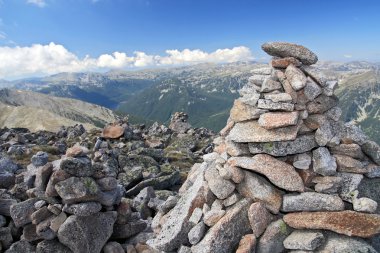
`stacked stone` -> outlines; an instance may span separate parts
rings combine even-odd
[[[167,213],[161,212],[154,219],[152,225],[158,236],[147,243],[154,248],[167,252],[191,252],[195,253],[218,252],[260,253],[301,252],[375,252],[379,250],[380,216],[377,202],[373,199],[362,196],[358,189],[363,178],[370,180],[380,176],[380,147],[366,137],[357,126],[339,121],[341,110],[337,107],[338,101],[333,92],[338,83],[311,66],[319,60],[314,53],[302,46],[288,43],[275,42],[263,44],[262,49],[272,56],[271,67],[254,70],[247,86],[240,91],[241,97],[234,102],[227,125],[216,140],[214,153],[204,155],[204,163],[194,165],[180,191],[181,197],[175,207]]]
[[[109,170],[105,166],[93,163],[87,155],[88,150],[80,145],[68,149],[64,158],[48,164],[48,155],[42,151],[32,157],[32,163],[28,167],[26,173],[21,174],[19,180],[23,180],[30,186],[26,193],[30,199],[11,205],[10,214],[16,227],[22,228],[21,241],[13,245],[9,252],[13,252],[21,244],[25,247],[34,248],[33,244],[39,241],[36,252],[99,252],[113,233],[114,224],[118,216],[113,206],[119,204],[123,193],[123,187],[117,183],[116,176],[118,172]]]

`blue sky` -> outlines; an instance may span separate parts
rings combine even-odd
[[[152,62],[157,62],[157,57],[165,57],[168,50],[178,50],[177,57],[183,57],[183,50],[188,49],[191,58],[194,49],[199,49],[197,61],[201,59],[207,60],[209,56],[199,56],[199,54],[211,54],[219,49],[239,49],[212,56],[215,61],[219,61],[232,52],[237,51],[247,58],[247,52],[239,47],[249,48],[252,58],[258,60],[265,56],[259,46],[266,41],[288,41],[305,45],[318,54],[321,60],[357,60],[380,61],[380,0],[275,0],[271,1],[243,0],[226,1],[222,0],[96,0],[0,0],[0,57],[5,48],[14,55],[18,56],[17,60],[28,59],[38,51],[42,51],[54,58],[62,54],[65,61],[76,59],[82,64],[85,57],[96,60],[96,64],[111,68],[126,66],[117,62],[114,52],[124,53],[128,57],[136,57],[131,59],[122,55],[124,63],[135,61],[137,57],[134,52],[138,51],[154,58],[144,59],[148,66]],[[28,57],[23,56],[24,52],[10,50],[15,48],[27,50]],[[106,54],[103,60],[100,64],[98,58]],[[2,76],[1,68],[8,70],[0,64],[0,79]],[[32,45],[42,46],[32,50]],[[45,72],[39,69],[35,74]],[[16,66],[18,62],[11,62]]]

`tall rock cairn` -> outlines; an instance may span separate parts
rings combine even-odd
[[[357,126],[340,121],[341,110],[337,107],[338,99],[333,93],[337,83],[310,65],[317,63],[318,57],[304,46],[287,43],[273,42],[263,44],[262,49],[273,57],[271,67],[255,69],[247,85],[240,91],[241,97],[235,100],[227,125],[214,142],[216,146],[214,153],[205,155],[203,164],[195,164],[180,191],[181,198],[176,206],[167,213],[158,213],[152,224],[157,236],[148,243],[153,247],[166,252],[170,251],[201,253],[257,252],[261,253],[294,252],[376,252],[379,248],[380,218],[377,201],[362,196],[358,189],[363,178],[370,180],[380,176],[380,146],[368,139]]]

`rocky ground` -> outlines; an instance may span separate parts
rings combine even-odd
[[[147,129],[144,125],[130,125],[124,120],[105,127],[103,131],[95,130],[87,131],[80,125],[61,129],[55,133],[43,131],[32,133],[27,129],[0,129],[0,252],[75,252],[80,253],[109,252],[157,252],[144,243],[153,237],[153,232],[151,227],[152,219],[157,212],[166,212],[178,202],[178,189],[186,177],[189,170],[194,163],[202,161],[202,156],[213,150],[212,138],[214,134],[206,129],[193,129],[187,121],[187,114],[175,113],[172,118],[169,128],[156,123]]]

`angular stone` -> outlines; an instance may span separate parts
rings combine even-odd
[[[224,200],[223,201],[223,206],[227,207],[231,206],[240,200],[240,195],[236,193],[233,193],[233,194],[229,196],[229,197]]]
[[[306,65],[310,65],[315,64],[318,60],[318,58],[316,54],[315,54],[310,50],[303,46],[291,43],[283,42],[269,42],[262,45],[262,49],[267,53],[272,56],[275,56],[283,58],[288,57],[293,57],[297,59]]]
[[[286,163],[276,159],[268,155],[264,154],[258,154],[251,158],[247,157],[233,157],[228,160],[228,162],[231,166],[235,166],[254,171],[264,175],[275,185],[283,189],[290,191],[297,191],[302,192],[304,189],[303,181],[299,175],[292,166]]]
[[[321,147],[313,151],[313,169],[315,172],[324,176],[330,176],[335,174],[336,172],[337,165],[334,157],[330,155],[328,149],[324,147]]]
[[[265,230],[271,221],[272,220],[272,216],[268,211],[265,206],[262,202],[254,202],[250,207],[248,211],[248,216],[251,227],[253,233],[257,238],[261,236],[261,235]]]
[[[0,215],[9,216],[11,216],[10,209],[12,205],[17,204],[17,200],[13,199],[0,199]]]
[[[94,215],[90,216],[82,216],[82,217],[73,215],[68,218],[62,225],[59,229],[58,234],[58,238],[60,242],[69,248],[74,252],[89,253],[100,253],[103,247],[107,241],[110,237],[113,231],[113,226],[116,220],[117,214],[116,212],[105,212],[103,213],[98,213]]]
[[[192,253],[207,253],[211,252],[226,253],[232,252],[237,246],[242,236],[246,234],[250,229],[249,222],[247,214],[248,209],[251,203],[248,199],[243,199],[236,204],[230,209],[227,212],[213,227],[211,227],[201,241],[196,245],[192,247]]]
[[[235,122],[239,122],[248,120],[257,119],[259,118],[261,114],[265,113],[268,110],[259,109],[254,107],[250,105],[248,105],[242,102],[241,99],[236,99],[230,113],[230,118]]]
[[[342,178],[342,182],[341,187],[339,193],[340,197],[345,201],[352,203],[352,201],[355,196],[354,192],[358,187],[363,178],[363,175],[351,173],[344,173],[340,172],[335,175],[341,178]]]
[[[244,179],[245,174],[244,174],[243,170],[237,167],[228,167],[231,173],[231,179],[234,183],[238,184],[242,182]]]
[[[380,147],[376,142],[372,141],[367,141],[362,145],[362,149],[364,153],[370,157],[373,161],[374,162],[378,165],[380,165]]]
[[[294,112],[281,112],[269,113],[265,113],[261,115],[258,121],[260,126],[266,129],[272,129],[284,127],[289,126],[293,126],[297,124],[298,120],[299,113],[296,111]]]
[[[211,191],[220,199],[224,199],[228,197],[235,189],[235,185],[231,182],[228,180],[223,179],[219,174],[218,170],[214,167],[210,167],[206,170],[205,174],[205,178],[207,181]]]
[[[308,76],[309,76],[314,80],[320,85],[323,87],[326,86],[326,82],[332,80],[333,77],[330,77],[324,74],[322,71],[315,67],[309,66],[301,66],[302,71]]]
[[[147,224],[146,221],[142,220],[136,220],[138,221],[133,221],[129,222],[126,224],[115,224],[111,238],[114,239],[127,239],[143,231],[147,228]]]
[[[283,200],[282,211],[285,212],[312,211],[337,211],[344,210],[344,202],[338,197],[340,196],[311,192],[305,192],[297,195],[291,194],[287,194],[283,196]]]
[[[53,170],[53,167],[51,163],[48,163],[41,167],[37,170],[35,181],[34,184],[36,189],[37,188],[39,190],[45,191],[46,188],[51,175]]]
[[[298,136],[295,140],[289,141],[278,141],[262,143],[249,143],[249,149],[252,154],[265,153],[274,156],[283,156],[297,154],[307,152],[318,146],[315,140],[314,135],[304,135]]]
[[[290,111],[290,112],[294,110],[294,104],[287,102],[273,102],[272,100],[264,99],[260,99],[259,98],[257,107],[261,109],[269,110],[274,111]]]
[[[6,249],[10,247],[13,241],[12,232],[10,227],[0,227],[0,242],[1,244],[0,249],[1,247]]]
[[[312,101],[322,93],[322,88],[313,80],[309,78],[308,77],[306,85],[304,89],[304,94],[308,101]]]
[[[286,57],[282,58],[273,58],[271,61],[271,63],[272,67],[276,68],[280,68],[285,69],[291,64],[297,67],[301,66],[302,64],[300,61],[293,57]]]
[[[287,141],[296,139],[299,126],[291,126],[278,129],[268,130],[261,128],[257,121],[248,121],[244,122],[236,123],[227,138],[232,141],[240,143],[253,142],[262,142],[283,141]]]
[[[252,74],[254,75],[250,76],[248,80],[250,84],[251,83],[259,86],[261,86],[264,81],[268,78],[269,78],[269,74]]]
[[[36,253],[36,247],[30,243],[25,240],[21,240],[17,242],[13,243],[9,249],[4,252],[8,253],[21,253],[19,252],[26,253]]]
[[[312,114],[308,116],[308,117],[304,122],[307,127],[313,130],[315,130],[317,129],[324,124],[327,120],[326,116],[322,114]]]
[[[267,100],[271,100],[273,102],[292,102],[292,97],[287,93],[278,93],[276,94],[264,94],[264,98]]]
[[[53,215],[54,214],[50,212],[46,206],[44,206],[36,211],[31,215],[32,223],[36,225],[45,220]]]
[[[268,66],[267,67],[263,67],[255,68],[250,72],[253,74],[268,75],[270,75],[272,72],[272,68]]]
[[[365,176],[369,178],[379,178],[380,176],[380,166],[378,165],[372,164],[368,164],[366,167],[366,171]]]
[[[81,177],[89,177],[93,175],[95,171],[92,167],[91,162],[91,160],[87,157],[78,157],[80,158],[72,157],[68,157],[64,159],[63,158],[60,164],[60,168],[71,175]]]
[[[121,137],[124,135],[124,131],[125,131],[124,127],[123,127],[119,125],[111,125],[104,127],[104,128],[102,132],[102,137],[112,139],[116,139]]]
[[[327,96],[331,96],[334,95],[334,91],[338,86],[338,81],[328,81],[325,83],[325,87],[323,89],[323,94]]]
[[[327,117],[328,118],[335,121],[339,121],[340,118],[343,112],[342,111],[340,107],[336,106],[337,107],[334,107],[330,109],[326,112],[325,113],[325,114]]]
[[[231,141],[226,141],[226,151],[228,155],[233,156],[238,156],[247,155],[251,154],[249,152],[248,144],[244,143],[238,143]]]
[[[50,229],[56,233],[57,233],[60,227],[65,221],[67,219],[67,215],[63,212],[60,213],[60,214],[53,219],[51,220],[50,225]]]
[[[326,96],[322,94],[323,95],[318,96],[315,100],[308,103],[307,105],[307,109],[310,115],[311,114],[323,113],[334,107],[338,104],[338,98],[334,96]]]
[[[188,234],[189,242],[193,245],[197,244],[203,237],[206,231],[206,227],[204,222],[201,221],[201,222],[196,225],[190,230]]]
[[[46,152],[40,151],[33,156],[32,156],[31,160],[32,164],[36,167],[43,166],[48,162],[48,154]]]
[[[86,156],[89,152],[89,151],[86,147],[77,145],[76,145],[72,147],[67,149],[66,152],[66,157],[81,157]]]
[[[296,229],[323,229],[350,236],[356,236],[366,238],[368,238],[380,233],[380,215],[362,213],[351,211],[341,211],[339,212],[306,212],[286,214],[283,219],[290,226]]]
[[[360,238],[357,238],[348,236],[340,235],[333,233],[329,233],[326,240],[325,244],[319,249],[315,252],[318,253],[328,253],[332,252],[337,253],[362,252],[371,253],[377,253],[378,251],[376,250],[369,244],[364,240]]]
[[[362,151],[360,146],[357,144],[354,143],[350,144],[341,144],[337,146],[330,147],[330,150],[332,154],[340,155],[344,155],[349,156],[355,159],[363,159],[364,157],[364,155]]]
[[[304,73],[299,69],[293,65],[289,65],[286,69],[285,74],[286,77],[289,81],[291,85],[295,91],[298,91],[302,89],[306,86],[307,79]]]
[[[281,83],[270,78],[266,78],[268,79],[265,79],[261,87],[260,93],[261,92],[270,92],[272,91],[281,89],[282,87]]]
[[[188,238],[187,236],[192,226],[189,220],[189,218],[196,207],[203,208],[204,203],[208,203],[210,191],[209,190],[207,184],[204,180],[204,169],[198,169],[197,176],[192,185],[182,195],[176,206],[167,214],[166,221],[162,226],[161,232],[154,239],[147,241],[147,244],[156,249],[164,251],[171,251],[179,248],[183,244],[187,242]]]
[[[89,177],[82,177],[80,178],[76,177],[72,177],[56,184],[55,188],[60,197],[63,199],[64,203],[69,204],[81,202],[92,201],[96,201],[98,198],[99,189],[94,179]]]
[[[376,212],[378,205],[379,204],[375,201],[371,199],[364,197],[360,198],[355,198],[353,201],[353,208],[354,210],[359,212],[374,213]]]
[[[284,251],[285,249],[283,243],[284,241],[287,237],[292,231],[292,229],[286,225],[284,221],[280,218],[279,220],[272,222],[267,228],[264,233],[259,240],[257,248],[257,253],[280,253]]]
[[[268,210],[275,214],[279,212],[282,202],[282,197],[280,191],[270,184],[265,178],[251,172],[245,170],[245,175],[244,179],[237,187],[238,191],[241,195],[254,201],[262,201],[265,205]]]
[[[248,235],[244,235],[240,241],[239,244],[238,248],[235,253],[250,253],[255,251],[256,243],[257,241],[255,235],[251,234],[246,234]]]
[[[31,215],[37,210],[34,208],[34,204],[39,200],[37,199],[29,199],[22,202],[11,205],[10,210],[10,214],[17,228],[25,225],[29,223],[31,223],[32,220]]]
[[[320,246],[324,241],[324,237],[322,233],[318,232],[311,231],[305,230],[301,231],[297,230],[293,232],[284,240],[284,246],[286,249],[301,250],[314,250]]]
[[[319,127],[315,133],[315,139],[319,146],[326,146],[334,136],[330,123],[326,121],[325,123],[324,123]]]
[[[72,176],[68,173],[62,170],[57,170],[52,173],[52,174],[47,185],[45,195],[48,197],[53,197],[58,196],[58,194],[55,188],[55,185],[59,182],[63,181],[71,177]]]

